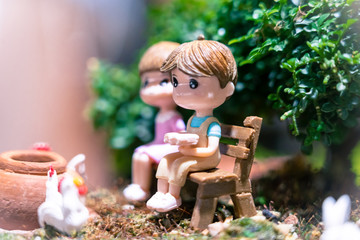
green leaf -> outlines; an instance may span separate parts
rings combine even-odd
[[[280,10],[276,8],[274,9],[273,9],[268,12],[267,11],[267,15],[268,17],[274,14],[274,13],[278,13],[279,11]]]
[[[253,59],[249,60],[251,59],[246,59],[242,61],[239,63],[239,66],[244,66],[242,65],[250,64],[254,63],[254,60]]]
[[[262,44],[262,48],[264,48],[272,45],[277,42],[277,39],[268,39]]]
[[[300,100],[299,105],[299,112],[302,113],[306,110],[308,103],[308,99],[307,101],[306,97],[304,97]]]
[[[281,121],[285,120],[290,117],[294,114],[293,110],[290,110],[286,112],[280,117],[280,120],[283,120]]]
[[[301,59],[301,61],[300,59],[301,64],[308,64],[311,60],[310,54],[308,53],[304,54],[304,55]]]
[[[295,29],[295,35],[297,35],[304,31],[304,28],[298,27],[296,28]]]
[[[312,136],[309,135],[305,138],[304,142],[304,146],[312,146],[312,144],[313,140],[314,140]]]
[[[316,129],[317,132],[322,132],[324,129],[324,122],[320,122],[322,123],[319,123]]]
[[[346,60],[348,63],[353,65],[354,63],[354,59],[352,55],[352,54],[345,53],[341,55],[340,54],[340,58]]]
[[[297,67],[300,62],[297,58],[292,58],[290,59],[285,62],[281,64],[281,67],[286,69],[290,71],[291,72],[295,72],[295,71]]]
[[[346,109],[338,109],[337,114],[338,112],[338,116],[343,120],[346,120],[348,118],[349,114],[348,110]]]
[[[311,90],[310,91],[306,93],[310,98],[314,100],[317,99],[318,95],[318,90],[315,88],[311,88]]]
[[[347,21],[343,26],[344,30],[348,29],[352,24],[356,23],[359,19],[348,19]]]
[[[237,43],[240,43],[249,39],[253,38],[254,36],[254,34],[249,34],[251,35],[245,35],[238,38],[233,39],[228,42],[229,46],[230,45]]]
[[[331,18],[327,20],[326,20],[319,29],[321,32],[326,31],[330,24],[334,23],[336,20],[336,18]]]
[[[268,50],[273,50],[277,52],[280,52],[284,50],[287,44],[287,41],[281,41],[281,42],[277,44],[273,47],[272,47]]]
[[[330,75],[326,75],[323,81],[323,84],[326,85],[328,84],[330,77]]]
[[[360,98],[357,96],[355,96],[351,98],[351,104],[353,107],[357,107],[358,106],[360,102]]]
[[[301,69],[300,68],[300,72],[305,75],[308,75],[309,74],[308,67],[306,67]]]
[[[301,25],[306,26],[312,24],[314,21],[310,19],[302,19],[298,21],[297,20],[296,25]]]
[[[295,90],[291,88],[286,88],[285,87],[284,92],[290,94],[291,95],[295,95]]]
[[[336,105],[330,102],[328,102],[324,104],[321,106],[321,111],[326,113],[335,111],[336,109]]]
[[[326,14],[322,14],[317,21],[318,26],[320,27],[325,20],[330,16],[330,13],[324,13]]]
[[[345,90],[346,89],[346,85],[345,85],[341,82],[337,84],[336,87],[337,91],[341,92]]]
[[[308,42],[308,41],[306,42],[309,48],[310,48],[316,52],[319,52],[319,41],[317,40],[312,41],[314,42]]]
[[[252,15],[252,18],[255,19],[259,19],[263,17],[263,11],[259,9],[255,9]]]
[[[278,98],[277,94],[273,93],[269,95],[268,96],[268,100],[272,101],[276,101]]]
[[[309,144],[307,145],[302,145],[301,147],[301,151],[305,154],[309,155],[313,152],[313,148],[312,144],[307,143]]]

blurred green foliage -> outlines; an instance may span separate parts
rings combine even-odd
[[[356,178],[355,181],[357,186],[360,186],[360,152],[360,141],[354,148],[351,153],[352,171],[356,174]]]
[[[152,140],[152,132],[150,129],[154,116],[154,109],[143,103],[138,94],[140,80],[135,71],[127,71],[119,67],[92,59],[93,60],[90,64],[90,77],[94,79],[92,87],[97,97],[91,106],[90,113],[95,129],[104,128],[109,135],[111,148],[118,149],[125,148],[138,139],[144,142]]]
[[[139,53],[139,57],[147,47],[159,41],[166,40],[180,42],[195,40],[201,32],[208,39],[217,40],[229,45],[239,65],[239,77],[234,96],[217,110],[222,114],[215,113],[219,120],[231,124],[238,124],[246,115],[258,115],[268,119],[276,113],[281,119],[289,122],[289,129],[302,143],[302,150],[307,153],[311,153],[313,141],[320,141],[328,146],[341,143],[347,131],[357,125],[357,119],[360,115],[360,20],[360,0],[314,0],[310,1],[262,0],[196,0],[192,1],[180,0],[173,0],[165,3],[150,5],[148,13],[149,23],[148,33],[149,37],[147,45]],[[91,108],[91,117],[96,128],[104,128],[108,134],[110,147],[114,149],[128,148],[131,152],[134,147],[152,139],[154,109],[142,103],[138,96],[140,81],[137,71],[137,62],[129,68],[108,64],[100,61],[89,69],[96,98]],[[116,154],[129,163],[131,155]],[[183,111],[187,119],[190,112]]]
[[[113,150],[113,154],[115,166],[118,172],[124,175],[128,175],[131,164],[131,158],[133,149],[138,145],[144,142],[149,142],[153,136],[153,132],[152,128],[155,114],[155,110],[141,101],[138,93],[140,84],[140,80],[137,73],[137,67],[130,70],[94,59],[91,59],[88,64],[90,78],[92,79],[92,87],[95,97],[90,107],[89,112],[91,118],[95,129],[103,129],[107,134],[109,148]]]
[[[172,41],[180,43],[196,39],[200,34],[204,34],[209,37],[214,38],[214,33],[216,33],[218,29],[217,24],[217,14],[222,5],[222,1],[216,0],[194,0],[190,1],[186,0],[174,0],[159,4],[154,4],[149,6],[148,16],[150,24],[149,29],[149,33],[148,46],[164,40]]]

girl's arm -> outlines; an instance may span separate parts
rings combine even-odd
[[[204,157],[208,157],[214,154],[218,148],[219,146],[219,137],[213,136],[209,136],[208,139],[208,147],[202,147],[194,148],[190,146],[179,146],[179,150],[183,155],[188,156]]]
[[[180,117],[179,117],[175,119],[175,124],[172,126],[174,127],[173,132],[184,132],[186,128],[185,124],[182,118]]]

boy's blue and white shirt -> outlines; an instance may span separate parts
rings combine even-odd
[[[207,132],[207,136],[214,136],[220,138],[221,136],[221,128],[218,122],[212,122],[209,126]],[[194,116],[190,124],[191,127],[196,128],[200,127],[202,123],[206,121],[210,116],[202,117],[198,117]]]

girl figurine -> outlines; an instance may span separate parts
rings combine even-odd
[[[232,54],[228,47],[216,41],[204,40],[204,36],[200,36],[197,40],[182,44],[171,53],[162,66],[160,70],[163,72],[171,72],[173,87],[174,85],[173,98],[177,105],[187,109],[195,110],[195,114],[188,120],[186,132],[182,133],[169,133],[165,135],[165,142],[179,145],[179,152],[169,154],[162,158],[157,169],[156,177],[158,180],[158,191],[147,201],[147,207],[155,210],[159,212],[166,212],[179,207],[181,204],[180,192],[181,188],[185,183],[188,173],[194,171],[200,171],[215,168],[220,161],[221,156],[218,148],[221,135],[221,129],[218,120],[213,117],[213,110],[224,103],[233,93],[237,79],[237,68],[236,63]]]
[[[155,138],[151,143],[138,147],[135,151],[132,158],[132,184],[126,187],[123,192],[128,201],[143,201],[148,199],[152,176],[152,166],[159,163],[162,157],[169,153],[178,152],[178,147],[164,142],[164,136],[166,132],[181,131],[185,130],[185,125],[180,115],[176,110],[176,105],[172,98],[173,87],[171,83],[169,73],[164,73],[160,72],[160,67],[169,55],[180,44],[172,42],[159,42],[148,49],[143,56],[139,64],[139,71],[142,83],[142,87],[140,91],[140,96],[143,101],[148,104],[160,108],[155,120]]]

